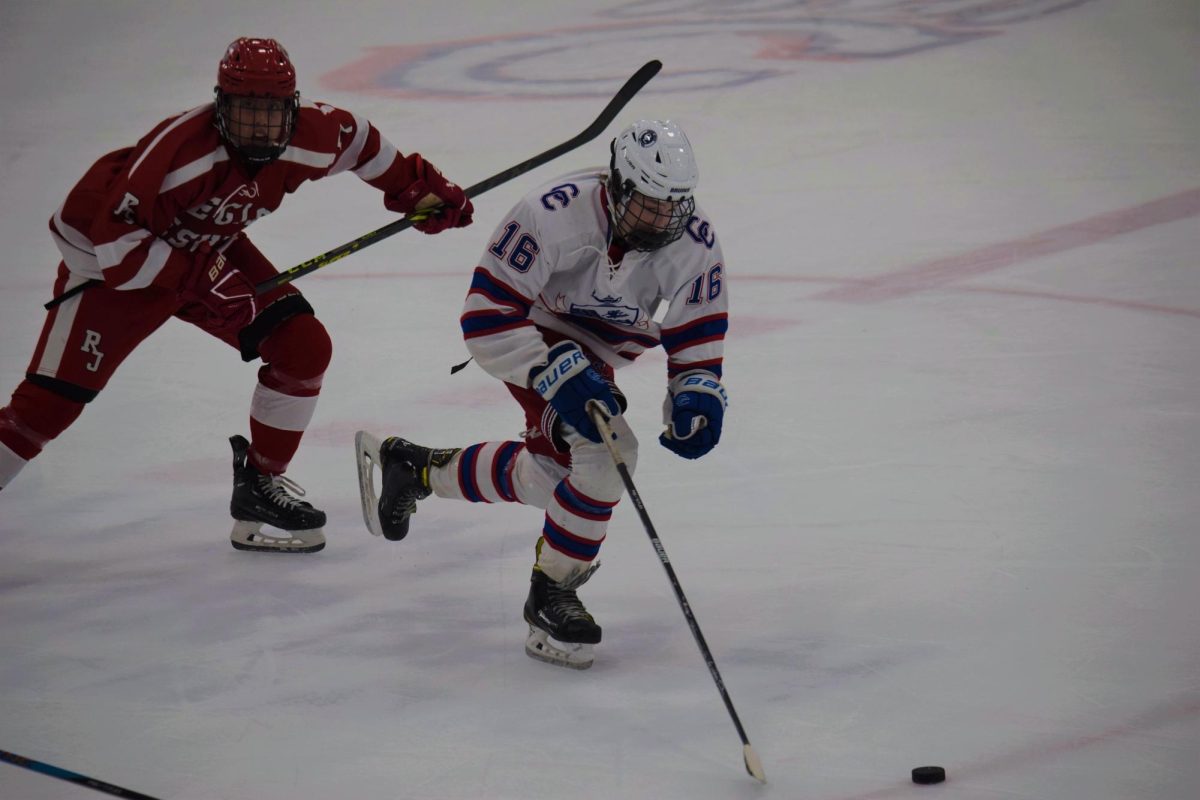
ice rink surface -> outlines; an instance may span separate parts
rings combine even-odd
[[[432,238],[408,231],[301,280],[336,346],[314,422],[289,473],[330,516],[323,553],[289,558],[236,552],[228,545],[229,435],[245,432],[256,367],[186,324],[170,323],[133,355],[82,418],[0,494],[0,747],[159,798],[210,800],[627,798],[865,800],[1192,800],[1200,795],[1200,223],[1200,8],[1194,0],[809,0],[805,2],[517,2],[171,3],[6,1],[0,8],[0,403],[21,379],[43,320],[57,254],[45,225],[69,189],[100,154],[131,144],[162,118],[206,101],[225,45],[238,35],[276,36],[292,52],[303,93],[370,117],[402,151],[418,151],[468,185],[580,132],[639,64],[658,57],[666,68],[594,143],[476,199],[476,226]],[[655,445],[665,381],[661,350],[618,374],[643,444],[636,480],[770,781],[761,787],[742,771],[740,744],[632,505],[618,507],[597,574],[581,594],[606,632],[590,672],[560,670],[524,656],[522,610],[540,511],[427,500],[403,544],[370,538],[361,523],[351,442],[358,427],[444,446],[515,437],[523,421],[503,387],[474,366],[452,377],[447,367],[465,358],[457,317],[475,261],[511,203],[542,180],[607,159],[608,139],[635,117],[673,117],[688,130],[701,166],[700,198],[723,242],[732,307],[724,373],[732,401],[719,448],[690,463]],[[391,221],[378,193],[348,174],[306,187],[249,234],[282,270]],[[99,797],[92,791],[0,763],[0,796],[17,800]],[[947,784],[914,787],[908,770],[923,763],[946,766]]]

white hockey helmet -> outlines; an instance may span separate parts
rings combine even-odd
[[[682,129],[673,121],[639,120],[626,128],[612,140],[609,187],[613,203],[613,222],[615,235],[634,250],[655,250],[680,238],[695,208],[693,193],[698,182],[698,171],[691,145]]]

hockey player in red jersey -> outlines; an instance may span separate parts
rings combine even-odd
[[[219,62],[215,100],[162,121],[135,145],[106,154],[89,169],[50,220],[50,232],[62,255],[52,293],[57,297],[85,283],[87,288],[50,309],[25,377],[0,413],[0,489],[8,485],[27,462],[75,421],[87,403],[97,396],[124,358],[172,316],[188,322],[238,350],[243,360],[263,359],[250,409],[249,437],[233,436],[234,472],[232,545],[239,549],[278,552],[314,552],[324,547],[325,513],[296,497],[304,492],[283,475],[311,419],[331,352],[329,335],[302,294],[288,283],[257,297],[253,287],[278,271],[242,232],[251,223],[271,213],[302,184],[348,170],[383,193],[386,208],[405,215],[424,212],[413,227],[430,234],[471,224],[473,207],[463,191],[417,153],[401,154],[368,120],[327,104],[300,101],[294,67],[285,49],[273,39],[238,38]]]
[[[475,270],[460,322],[470,353],[484,370],[503,381],[525,413],[523,441],[485,441],[459,449],[430,449],[396,436],[384,440],[360,431],[355,441],[364,516],[370,531],[392,540],[405,538],[417,502],[431,495],[475,502],[516,502],[545,509],[524,617],[529,626],[525,649],[531,657],[576,669],[589,668],[602,630],[579,600],[576,589],[591,576],[613,512],[623,492],[623,483],[586,407],[595,401],[605,408],[629,470],[636,468],[637,440],[623,416],[626,401],[614,382],[614,370],[626,366],[648,349],[661,346],[668,355],[662,446],[689,460],[707,455],[720,439],[727,395],[721,381],[728,300],[722,251],[711,224],[692,196],[699,176],[690,143],[679,125],[668,121],[642,120],[624,129],[612,142],[610,165],[564,175],[526,195],[501,221]],[[374,482],[375,466],[383,473],[377,497]]]

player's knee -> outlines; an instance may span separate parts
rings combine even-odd
[[[277,371],[299,380],[313,380],[321,377],[329,365],[332,355],[332,342],[324,325],[313,314],[301,314],[285,319],[262,343],[258,349],[264,361]]]
[[[624,425],[628,432],[625,438],[626,445],[621,450],[622,457],[625,461],[629,471],[632,475],[635,471],[637,466],[639,441],[628,425]]]
[[[575,458],[572,465],[571,480],[573,485],[584,494],[599,501],[610,502],[618,500],[622,496],[623,484],[620,475],[612,464],[606,465],[597,461],[582,461]]]
[[[564,470],[551,457],[530,453],[527,448],[523,448],[516,458],[512,474],[513,487],[519,499],[523,504],[545,509],[549,503],[552,495],[563,476]]]
[[[587,441],[572,447],[571,481],[576,488],[597,500],[614,501],[620,498],[624,490],[624,483],[605,444]],[[617,445],[623,461],[632,475],[636,467],[638,444],[636,437],[621,416],[613,419],[613,429],[617,436]]]
[[[611,419],[610,426],[616,438],[616,446],[630,473],[634,473],[637,465],[639,442],[637,437],[623,415],[619,415]],[[610,464],[612,463],[611,454],[608,454]],[[607,454],[607,447],[601,446]],[[612,470],[616,473],[615,464]]]
[[[69,391],[58,391],[55,386],[45,386],[34,383],[27,379],[21,383],[13,394],[9,405],[0,410],[0,429],[3,433],[2,439],[16,452],[26,458],[32,458],[51,440],[57,437],[79,417],[87,400]],[[90,393],[89,401],[95,394]]]

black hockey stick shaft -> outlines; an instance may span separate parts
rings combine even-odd
[[[580,134],[548,150],[496,174],[467,188],[465,194],[472,198],[534,169],[590,141],[601,134],[635,95],[660,71],[662,64],[657,60],[652,60],[641,67],[629,78],[595,120]],[[396,221],[295,266],[255,286],[256,293],[260,295],[272,289],[327,266],[351,254],[411,227],[424,217],[416,215]],[[93,280],[75,287],[52,299],[44,306],[48,310],[102,281]]]
[[[44,308],[48,310],[52,309],[65,301],[94,286],[104,282],[98,279],[91,279],[75,286],[50,300],[44,304]]]
[[[492,189],[536,168],[590,141],[601,134],[630,100],[658,73],[662,66],[661,61],[653,60],[644,65],[626,81],[596,119],[578,135],[529,159],[508,168],[466,189],[465,194],[472,198]],[[274,288],[325,267],[351,254],[411,227],[415,220],[405,217],[300,264],[256,285],[255,290],[260,295]]]
[[[733,723],[743,744],[744,763],[747,771],[754,778],[765,783],[766,779],[761,763],[750,743],[714,659],[663,545],[656,531],[630,473],[618,447],[618,440],[609,423],[609,417],[599,402],[593,400],[588,402],[588,413],[600,432],[620,476],[669,579],[681,609]]]
[[[36,772],[89,788],[117,797],[132,800],[158,800],[150,796],[117,786],[58,767],[12,753],[4,750],[0,750],[0,760]]]

